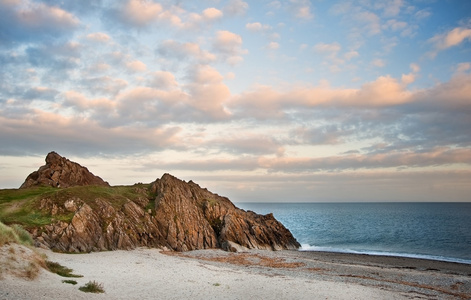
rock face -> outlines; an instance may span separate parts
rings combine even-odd
[[[51,152],[45,157],[46,165],[42,166],[36,171],[30,174],[20,188],[28,188],[34,186],[70,187],[73,186],[96,185],[103,186],[110,186],[107,182],[103,181],[100,177],[94,175],[86,168],[61,156],[55,152]]]
[[[270,214],[264,216],[251,212],[247,212],[236,207],[229,199],[210,192],[191,181],[187,183],[165,173],[162,178],[155,181],[151,186],[151,191],[157,195],[155,200],[156,214],[156,224],[167,246],[178,251],[221,247],[231,251],[231,242],[250,249],[266,249],[275,250],[299,248],[299,244],[288,230]]]
[[[64,252],[84,252],[121,249],[131,249],[142,246],[155,247],[165,247],[178,251],[183,251],[212,248],[221,248],[231,251],[246,249],[268,249],[272,250],[297,249],[300,245],[288,230],[270,214],[262,215],[237,208],[229,199],[210,192],[192,181],[186,182],[167,174],[148,185],[139,184],[132,186],[114,188],[100,178],[94,175],[85,168],[51,151],[46,158],[46,164],[28,176],[21,188],[43,185],[61,188],[74,187],[69,189],[60,189],[55,193],[49,193],[38,200],[37,206],[43,215],[51,217],[52,224],[35,228],[32,233],[37,245]],[[102,186],[100,195],[100,188],[76,187],[89,185]]]
[[[165,173],[161,178],[150,184],[150,188],[134,187],[133,193],[138,196],[132,201],[128,199],[118,206],[106,199],[98,198],[86,201],[77,197],[71,197],[62,201],[46,198],[41,200],[40,209],[54,216],[74,213],[70,222],[59,221],[35,230],[33,234],[38,245],[60,251],[73,252],[83,252],[122,249],[131,249],[142,246],[155,247],[165,247],[178,251],[183,251],[212,248],[222,248],[229,251],[237,251],[243,249],[267,249],[272,250],[297,249],[300,245],[288,230],[270,214],[266,215],[259,215],[253,212],[239,209],[228,199],[212,193],[193,182],[185,182]],[[153,209],[152,205],[152,201],[156,202]]]

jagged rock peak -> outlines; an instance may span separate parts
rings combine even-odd
[[[221,248],[231,251],[238,248],[279,250],[284,249],[296,249],[300,246],[289,230],[274,218],[272,214],[260,215],[253,212],[247,212],[238,208],[227,198],[213,193],[191,181],[185,182],[169,174],[164,175],[151,184],[151,192],[156,195],[155,204],[157,226],[159,230],[166,238],[166,246],[178,251],[183,251],[208,248]]]
[[[45,157],[46,164],[30,174],[19,188],[27,188],[35,186],[41,186],[64,187],[92,185],[109,186],[109,184],[99,177],[94,175],[86,168],[77,163],[71,161],[66,158],[61,156],[55,152],[51,152]]]

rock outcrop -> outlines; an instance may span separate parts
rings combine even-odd
[[[232,249],[231,242],[250,249],[266,249],[275,250],[299,248],[299,244],[288,230],[270,214],[264,216],[251,212],[247,212],[236,207],[229,199],[210,192],[191,181],[187,183],[168,174],[164,174],[162,178],[155,181],[151,186],[151,191],[157,195],[155,201],[157,227],[165,239],[167,246],[178,251],[222,247],[228,250]]]
[[[237,208],[229,199],[213,193],[193,182],[186,182],[166,173],[159,179],[147,185],[141,184],[124,187],[109,187],[106,182],[90,173],[87,169],[60,156],[53,151],[46,157],[46,165],[30,175],[22,186],[24,188],[41,184],[62,187],[90,185],[100,185],[105,187],[99,188],[76,187],[65,189],[59,189],[54,193],[49,193],[38,200],[37,206],[41,214],[51,218],[52,224],[36,227],[32,232],[37,245],[65,252],[84,252],[123,249],[131,249],[142,246],[155,247],[164,247],[178,251],[214,248],[222,248],[229,251],[239,251],[243,249],[267,249],[272,250],[297,249],[300,245],[288,230],[270,214],[262,215]]]
[[[100,177],[94,175],[86,168],[61,156],[55,152],[51,152],[45,157],[46,164],[30,174],[19,188],[28,188],[34,186],[42,186],[63,187],[80,186],[91,185],[110,186],[107,182],[103,181]]]

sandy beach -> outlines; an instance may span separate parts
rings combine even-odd
[[[223,299],[425,299],[471,299],[471,265],[404,258],[332,253],[287,251],[252,251],[244,253],[230,253],[219,250],[203,250],[180,253],[163,251],[156,249],[139,248],[131,251],[114,251],[83,254],[62,254],[44,250],[50,261],[54,261],[73,269],[75,274],[83,275],[83,278],[73,278],[79,284],[73,285],[62,282],[65,278],[43,270],[34,281],[7,276],[0,281],[0,299]],[[105,294],[85,293],[77,289],[91,280],[103,284]]]

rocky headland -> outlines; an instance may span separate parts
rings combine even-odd
[[[32,235],[36,245],[64,252],[85,252],[106,250],[131,249],[142,246],[166,248],[178,251],[186,251],[199,249],[220,248],[230,251],[238,251],[246,249],[264,249],[273,250],[296,249],[300,246],[289,230],[276,220],[272,214],[262,215],[237,208],[229,199],[213,193],[191,181],[186,182],[167,173],[150,184],[141,184],[113,187],[77,163],[72,162],[52,151],[46,158],[46,165],[29,175],[20,189],[32,189],[39,186],[53,187],[40,194],[31,204],[41,216],[51,221],[46,224],[27,226]]]

